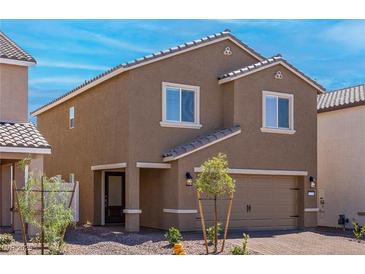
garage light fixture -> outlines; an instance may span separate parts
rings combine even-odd
[[[310,183],[310,187],[313,188],[317,187],[316,186],[316,180],[314,176],[310,176],[309,179]]]
[[[187,171],[185,176],[186,178],[186,186],[192,186],[193,182],[193,178],[192,175],[188,172]]]

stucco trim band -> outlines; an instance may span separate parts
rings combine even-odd
[[[117,163],[109,164],[99,165],[91,166],[91,170],[94,171],[99,170],[116,169],[121,168],[125,168],[127,167],[127,163],[123,162],[125,163]]]
[[[325,91],[321,89],[313,83],[307,79],[302,75],[289,66],[289,65],[282,61],[278,61],[254,70],[250,71],[249,71],[246,73],[238,74],[240,75],[225,78],[218,81],[219,84],[223,84],[249,75],[266,69],[280,64],[306,82],[312,86],[317,90],[318,90],[322,93],[326,92]]]
[[[300,171],[280,170],[271,170],[251,169],[245,169],[231,168],[233,169],[228,169],[228,173],[230,174],[234,174],[253,175],[274,175],[293,176],[308,176],[308,172],[306,171]],[[193,171],[197,173],[202,172],[202,167],[195,167]]]
[[[140,209],[123,209],[123,213],[128,214],[141,214],[142,212],[142,210]]]
[[[199,212],[195,209],[163,209],[164,214],[165,213],[182,214],[195,214]]]
[[[305,208],[304,211],[307,212],[319,212],[319,208]]]
[[[171,168],[171,164],[165,163],[159,163],[143,162],[137,162],[136,165],[137,168],[147,168],[164,169],[169,169]]]
[[[165,162],[176,160],[191,154],[203,149],[210,146],[227,139],[232,137],[236,135],[241,133],[243,131],[239,130],[237,131],[236,131],[231,134],[227,135],[224,137],[220,139],[214,141],[203,146],[197,148],[193,150],[187,152],[183,154],[179,155],[175,157],[172,156],[164,157],[163,160]]]
[[[36,148],[18,147],[0,147],[0,154],[1,152],[8,153],[22,153],[39,154],[51,154],[51,149],[49,148]]]

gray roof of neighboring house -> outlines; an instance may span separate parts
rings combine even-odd
[[[211,144],[240,131],[241,129],[239,125],[237,125],[230,128],[226,128],[217,130],[211,133],[195,138],[188,143],[183,144],[171,149],[165,153],[163,155],[164,158],[171,158],[171,160],[179,156],[198,149],[203,147],[204,146]]]
[[[323,112],[340,109],[350,107],[361,105],[365,105],[365,84],[361,84],[361,85],[349,87],[341,89],[328,92],[317,96],[317,112]]]
[[[19,61],[23,61],[32,63],[36,63],[36,61],[33,57],[20,47],[13,41],[2,32],[0,30],[0,58],[9,59]]]
[[[103,77],[108,75],[117,70],[121,68],[132,68],[135,66],[152,61],[161,57],[176,53],[187,49],[193,47],[207,43],[224,37],[228,37],[232,39],[250,52],[255,55],[260,59],[266,59],[264,57],[248,46],[231,34],[229,30],[225,30],[225,31],[206,36],[196,40],[189,42],[184,43],[180,45],[145,56],[116,66],[91,79],[87,80],[83,83],[70,91],[50,102],[31,112],[34,113],[43,108],[54,103],[67,96],[75,92],[85,86]]]
[[[0,122],[0,147],[10,147],[43,148],[50,148],[50,146],[43,136],[40,133],[34,125],[30,123],[20,123]]]
[[[272,57],[248,66],[243,67],[239,69],[226,73],[218,77],[219,81],[227,78],[243,76],[250,73],[261,70],[262,69],[276,63],[282,62],[289,66],[292,69],[310,82],[317,87],[320,91],[325,91],[325,88],[317,82],[304,74],[304,73],[299,70],[292,65],[279,54]]]

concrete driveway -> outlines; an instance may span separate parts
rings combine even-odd
[[[331,229],[315,228],[317,229],[301,230],[275,231],[265,232],[249,232],[250,237],[249,242],[249,249],[264,255],[323,255],[360,254],[365,255],[365,240],[360,243],[354,240],[351,230],[344,232],[340,230]],[[237,244],[241,242],[237,235],[232,236],[230,240]]]

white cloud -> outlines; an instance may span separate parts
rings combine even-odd
[[[361,49],[365,49],[365,20],[346,20],[348,21],[343,21],[336,24],[332,27],[328,29],[324,32],[323,37],[327,40],[342,44],[344,46],[350,49],[357,50]]]
[[[30,85],[43,84],[50,84],[48,83],[57,84],[76,84],[85,81],[85,78],[79,77],[59,76],[61,77],[55,76],[57,77],[47,77],[31,79],[29,82]]]
[[[80,63],[64,62],[45,60],[41,60],[38,62],[38,66],[41,67],[46,67],[63,68],[78,69],[87,70],[100,71],[104,71],[109,69],[109,67],[100,65],[86,64]]]
[[[87,31],[81,31],[81,33],[83,33],[87,36],[88,40],[92,40],[95,42],[101,43],[105,46],[107,46],[117,48],[123,50],[127,50],[137,52],[147,53],[151,53],[155,51],[154,49],[142,46],[139,46],[139,45],[135,43],[131,43],[118,39],[111,38],[100,34]]]

